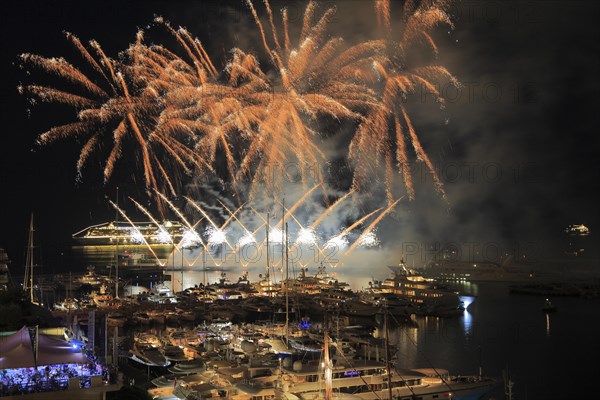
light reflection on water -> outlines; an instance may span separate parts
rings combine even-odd
[[[464,330],[466,335],[469,335],[471,332],[472,316],[469,310],[469,308],[475,299],[475,297],[463,295],[459,297],[463,304],[465,309],[462,315],[458,317],[461,318],[463,322]],[[475,286],[477,285],[472,285]]]

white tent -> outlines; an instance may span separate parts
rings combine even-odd
[[[73,347],[70,343],[63,340],[51,338],[41,334],[38,335],[37,355],[33,347],[29,329],[24,327],[10,336],[0,337],[0,369],[19,368],[25,368],[48,365],[59,364],[85,364],[90,362],[80,350]]]

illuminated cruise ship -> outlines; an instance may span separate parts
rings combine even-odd
[[[128,222],[112,221],[88,227],[72,235],[73,238],[82,245],[88,246],[99,245],[147,245],[170,245],[179,243],[186,234],[186,229],[180,222],[165,221],[157,225],[151,222],[135,222],[132,224]]]

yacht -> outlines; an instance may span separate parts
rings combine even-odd
[[[430,368],[422,369],[400,369],[393,366],[390,360],[383,362],[367,359],[358,360],[345,356],[338,342],[333,342],[333,346],[342,357],[333,362],[329,355],[329,336],[326,329],[323,335],[323,358],[303,364],[299,359],[291,364],[291,358],[282,362],[281,387],[284,397],[288,399],[315,400],[325,397],[331,398],[347,396],[353,396],[357,399],[379,399],[386,398],[399,400],[430,399],[448,398],[466,400],[479,400],[495,386],[495,382],[491,379],[481,376],[451,376],[447,370]],[[385,346],[387,354],[390,353],[386,341]],[[384,328],[387,330],[387,321]]]
[[[167,359],[162,351],[160,342],[156,336],[150,335],[139,335],[134,338],[134,343],[130,351],[129,358],[139,363],[149,366],[155,366],[164,367],[172,364]]]
[[[71,297],[67,297],[61,302],[59,302],[54,304],[54,309],[58,311],[68,311],[66,312],[77,310],[81,310],[82,308],[78,300],[76,299]]]
[[[112,294],[108,290],[108,286],[103,283],[100,287],[98,292],[92,292],[91,297],[94,304],[96,306],[99,308],[118,307]]]
[[[419,369],[393,370],[389,375],[385,364],[371,360],[360,360],[354,366],[347,365],[335,366],[331,367],[331,388],[334,398],[339,394],[351,395],[358,399],[379,399],[388,398],[389,394],[388,382],[391,382],[391,393],[393,399],[405,400],[420,399],[424,400],[448,398],[463,400],[478,400],[493,389],[495,381],[488,378],[477,376],[451,376],[447,370],[439,369]],[[321,363],[303,364],[296,361],[291,368],[283,368],[283,390],[287,399],[317,400],[323,398],[324,376],[324,370]]]
[[[105,277],[98,275],[94,272],[95,267],[93,266],[89,266],[88,265],[86,274],[78,278],[77,277],[77,282],[82,285],[100,286],[105,281]]]
[[[393,273],[393,275],[383,281],[374,281],[370,283],[367,293],[375,295],[388,294],[393,294],[398,298],[409,302],[416,306],[416,313],[424,315],[445,316],[460,315],[464,310],[464,305],[460,300],[458,294],[449,290],[432,279],[425,277],[413,270],[409,269],[402,260],[399,266],[388,266]]]
[[[172,293],[170,288],[164,282],[160,282],[162,283],[157,284],[152,287],[148,293],[147,300],[160,304],[172,304],[177,303],[177,299]]]
[[[307,275],[308,267],[301,268],[300,275],[296,280],[290,280],[290,288],[294,293],[311,294],[319,294],[323,291],[332,289],[342,291],[346,290],[349,286],[349,283],[339,281],[334,277],[328,274],[325,267],[322,262],[313,276]]]

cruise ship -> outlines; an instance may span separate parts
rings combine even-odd
[[[170,245],[179,243],[182,239],[185,233],[185,228],[180,222],[164,221],[158,225],[152,222],[136,222],[132,223],[119,221],[113,221],[90,226],[72,235],[73,239],[84,246],[103,245]]]

